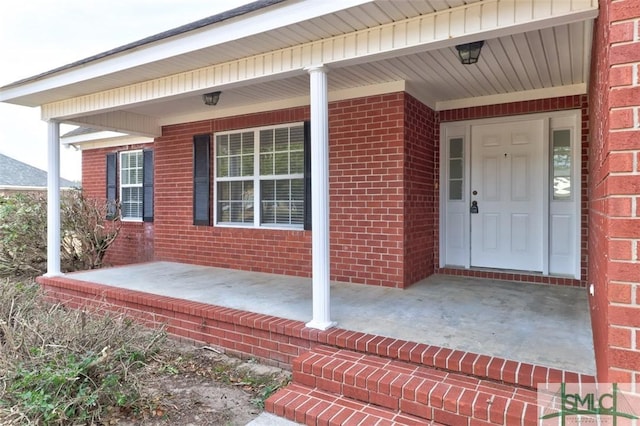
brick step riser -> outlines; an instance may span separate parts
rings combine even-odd
[[[352,400],[345,397],[291,383],[287,388],[280,390],[265,402],[265,411],[295,422],[311,426],[324,425],[346,426],[357,425],[374,425],[378,426],[407,425],[422,425],[443,426],[447,424],[417,417]],[[446,413],[437,412],[432,415],[446,418]],[[463,423],[456,423],[457,426]]]
[[[433,419],[436,412],[443,424],[465,424],[469,418],[490,424],[536,424],[537,405],[535,391],[458,374],[368,355],[326,347],[318,347],[295,360],[293,364],[293,382],[300,385],[343,396],[365,404],[371,404],[387,409],[429,420]],[[448,418],[450,423],[444,421],[443,417]]]

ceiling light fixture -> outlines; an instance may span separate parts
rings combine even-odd
[[[465,44],[457,45],[454,47],[457,49],[461,63],[467,65],[473,64],[477,62],[480,55],[481,49],[484,43],[483,40]]]
[[[214,106],[219,102],[220,94],[221,96],[221,91],[217,91],[215,92],[214,92],[203,94],[203,100],[205,104],[205,105]]]

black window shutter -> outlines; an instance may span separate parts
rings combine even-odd
[[[193,147],[193,217],[194,225],[211,226],[210,209],[210,146],[211,136],[207,134],[205,135],[196,135],[193,139],[194,146]]]
[[[154,154],[152,149],[143,150],[143,222],[153,222],[154,216]]]
[[[114,220],[117,216],[117,153],[110,153],[106,155],[106,193],[107,205],[106,218],[109,220]]]
[[[304,230],[312,230],[311,200],[311,130],[309,121],[304,121],[304,142],[303,146],[304,152]]]

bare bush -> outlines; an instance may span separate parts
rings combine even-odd
[[[67,270],[79,270],[94,269],[102,267],[107,250],[113,243],[119,234],[121,224],[119,214],[112,220],[106,221],[108,206],[106,202],[85,197],[82,191],[69,191],[64,194],[61,205],[61,224],[63,232],[62,247],[62,261]]]
[[[19,193],[6,197],[0,197],[0,274],[5,276],[34,275],[43,274],[46,270],[47,244],[47,202],[46,195],[41,193]],[[106,221],[107,211],[107,202],[87,198],[79,189],[62,192],[61,201],[61,267],[64,272],[78,270],[93,269],[101,267],[108,248],[115,241],[120,229],[119,215],[112,221]]]

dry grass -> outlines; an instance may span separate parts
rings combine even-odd
[[[149,330],[122,315],[104,310],[83,311],[67,309],[63,306],[46,302],[40,288],[31,278],[0,280],[0,425],[83,425],[116,424],[134,425],[203,424],[244,424],[263,408],[264,401],[271,393],[288,384],[291,376],[288,372],[227,356],[213,348],[188,346],[166,338],[163,330]],[[216,401],[226,402],[222,408],[211,404]]]
[[[142,368],[154,353],[164,336],[161,331],[151,332],[138,326],[122,315],[108,314],[95,315],[91,312],[66,310],[63,306],[45,302],[39,288],[33,281],[21,282],[6,280],[0,284],[0,413],[0,424],[100,424],[104,415],[116,407],[120,410],[136,412],[146,406],[140,395]]]

